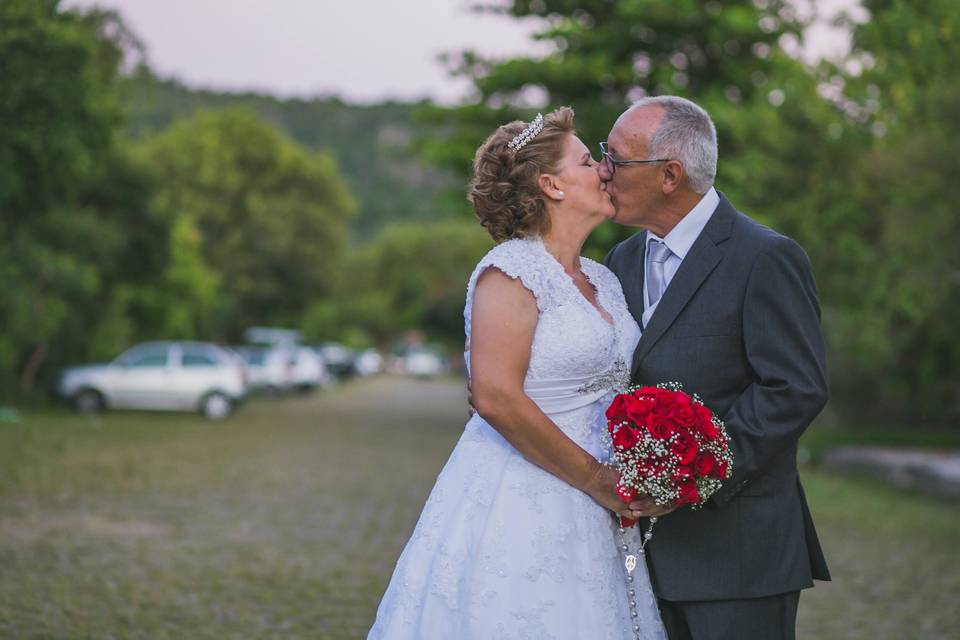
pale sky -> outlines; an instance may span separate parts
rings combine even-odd
[[[190,86],[229,90],[254,90],[285,96],[338,95],[349,101],[370,102],[390,98],[409,100],[425,97],[448,103],[462,99],[469,86],[465,81],[451,79],[437,60],[438,54],[472,48],[483,54],[502,57],[526,53],[543,53],[548,49],[529,40],[538,23],[471,13],[471,0],[66,0],[63,5],[85,7],[97,5],[117,10],[146,46],[149,65],[163,77],[174,76]],[[835,56],[846,50],[847,40],[843,33],[822,23],[808,34],[804,57]],[[828,18],[840,8],[856,8],[857,0],[816,0],[817,10]]]

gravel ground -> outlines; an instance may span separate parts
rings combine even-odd
[[[26,415],[20,425],[0,425],[0,638],[363,638],[391,571],[435,477],[461,431],[465,418],[465,395],[459,381],[425,382],[381,377],[315,397],[253,401],[227,422],[212,425],[195,416],[118,413],[91,420],[63,412]],[[960,535],[957,507],[860,480],[809,471],[803,475],[836,580],[806,593],[801,601],[800,637],[827,640],[847,638],[950,638],[959,627],[960,561],[954,547]]]

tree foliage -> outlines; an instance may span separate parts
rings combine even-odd
[[[0,4],[0,219],[3,238],[0,248],[0,267],[6,291],[0,302],[0,386],[8,397],[15,388],[32,389],[44,369],[79,358],[100,355],[106,341],[99,325],[112,322],[114,333],[127,330],[103,311],[117,288],[144,282],[158,262],[160,251],[148,246],[148,238],[160,225],[147,206],[146,178],[128,166],[114,136],[122,113],[116,87],[119,66],[130,38],[116,14],[98,11],[83,14],[61,10],[55,1],[10,0]]]
[[[491,242],[472,219],[464,194],[474,150],[497,125],[565,104],[576,107],[578,132],[594,150],[620,112],[638,96],[670,93],[688,96],[707,108],[717,124],[720,144],[719,188],[744,211],[801,242],[812,258],[821,293],[836,409],[867,419],[951,420],[960,415],[960,344],[952,333],[960,321],[960,224],[947,194],[959,178],[960,83],[953,68],[959,58],[960,12],[952,1],[863,0],[870,20],[850,23],[854,47],[847,61],[809,66],[791,55],[807,24],[786,0],[516,0],[480,7],[540,24],[536,37],[550,46],[547,55],[492,61],[467,50],[448,57],[451,72],[473,80],[474,96],[454,109],[421,104],[347,105],[334,98],[299,100],[195,90],[156,78],[145,65],[123,76],[140,44],[114,12],[64,10],[56,0],[5,0],[0,6],[0,270],[6,290],[0,305],[0,388],[4,396],[48,382],[60,365],[111,356],[138,339],[184,337],[233,340],[251,323],[298,325],[311,340],[343,339],[356,345],[385,344],[402,331],[420,329],[455,344],[461,340],[465,279]],[[586,251],[596,258],[631,231],[605,224],[592,237]],[[410,144],[435,170],[411,158]]]
[[[342,273],[337,295],[328,300],[317,302],[304,317],[304,333],[317,339],[351,335],[363,342],[383,345],[400,332],[417,329],[425,331],[434,339],[456,344],[463,341],[463,310],[466,282],[475,265],[494,243],[477,223],[454,220],[445,220],[425,225],[408,223],[390,225],[372,242],[354,252]]]
[[[720,159],[717,184],[742,210],[800,241],[811,256],[821,290],[836,408],[864,417],[944,420],[960,413],[960,348],[952,333],[960,314],[957,219],[946,196],[958,173],[956,121],[960,112],[960,90],[953,67],[959,55],[960,11],[948,0],[920,4],[903,0],[866,0],[869,21],[846,23],[853,33],[855,51],[841,64],[807,65],[792,55],[807,25],[789,2],[742,0],[730,2],[651,0],[514,0],[480,8],[541,22],[535,38],[553,45],[551,54],[494,61],[467,51],[449,57],[452,72],[473,80],[474,97],[453,110],[436,107],[422,111],[422,118],[447,128],[449,136],[421,141],[424,157],[468,176],[474,148],[499,124],[564,104],[575,106],[578,132],[591,147],[605,138],[611,124],[630,102],[645,95],[678,94],[695,100],[710,112],[718,128]],[[593,234],[586,250],[598,256],[632,231],[606,225]]]
[[[417,136],[431,134],[430,126],[417,124],[411,117],[418,105],[392,102],[370,105],[348,104],[334,97],[307,99],[282,99],[269,95],[249,93],[229,93],[187,88],[175,81],[158,79],[147,67],[141,67],[123,81],[123,89],[130,114],[128,129],[133,137],[141,139],[161,132],[178,120],[191,117],[198,111],[217,111],[241,108],[254,112],[301,145],[314,150],[325,150],[333,156],[358,204],[357,213],[349,222],[352,238],[362,242],[377,234],[384,225],[397,221],[428,220],[437,218],[440,212],[433,195],[450,186],[451,174],[440,167],[427,167],[411,149],[411,143]]]
[[[155,180],[154,207],[173,223],[172,232],[178,243],[167,282],[172,288],[189,290],[199,304],[175,306],[167,332],[185,331],[190,335],[237,339],[245,327],[258,324],[296,324],[310,302],[332,294],[332,274],[340,268],[346,246],[347,223],[356,205],[329,154],[312,152],[293,143],[253,113],[245,110],[200,113],[141,143],[135,152]],[[192,279],[193,272],[201,275],[202,286]],[[179,318],[179,313],[193,313],[193,319]],[[217,300],[211,299],[215,287]]]
[[[853,26],[854,49],[844,68],[832,68],[824,91],[843,110],[847,128],[866,133],[844,176],[845,191],[829,203],[833,219],[842,220],[844,244],[838,247],[824,237],[821,259],[826,273],[825,286],[832,310],[829,326],[836,355],[836,381],[844,397],[866,399],[883,410],[915,419],[947,420],[960,415],[960,345],[953,334],[960,322],[960,223],[948,194],[960,178],[959,139],[956,124],[960,118],[960,83],[953,68],[960,55],[960,13],[954,3],[943,0],[921,3],[898,0],[874,0],[863,3],[871,19]]]

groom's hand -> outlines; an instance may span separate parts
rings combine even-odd
[[[672,503],[664,506],[658,505],[651,496],[644,496],[638,498],[629,504],[630,511],[637,512],[642,517],[659,517],[675,511],[678,507]]]

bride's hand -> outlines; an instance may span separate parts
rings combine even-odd
[[[624,503],[617,493],[616,489],[620,474],[610,467],[598,462],[588,487],[586,491],[591,498],[601,506],[624,517],[636,520],[641,516],[638,503]]]

